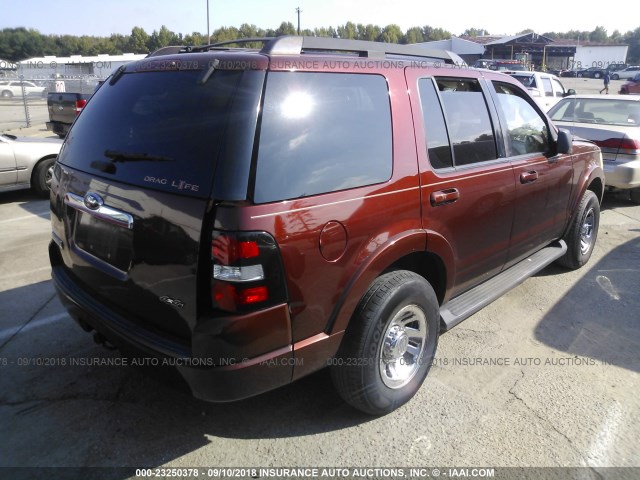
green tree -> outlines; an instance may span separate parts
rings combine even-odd
[[[176,34],[163,25],[158,32],[154,30],[148,40],[147,45],[149,51],[154,51],[160,48],[173,45],[179,45],[183,43],[181,35]]]
[[[607,32],[605,28],[601,26],[597,26],[589,35],[589,40],[592,42],[602,43],[606,43],[608,39],[608,37]]]
[[[378,40],[383,42],[390,43],[400,43],[404,35],[401,29],[398,25],[394,24],[388,24],[382,31],[380,35]]]
[[[623,37],[622,33],[618,30],[617,29],[613,31],[613,32],[609,37],[609,42],[614,44],[618,44],[623,43]]]
[[[425,41],[423,33],[423,29],[420,27],[413,27],[408,29],[404,36],[402,43],[409,44],[421,43]]]
[[[640,26],[633,31],[629,31],[624,35],[623,39],[623,43],[629,45],[628,53],[627,58],[628,63],[640,64]]]
[[[232,40],[239,38],[239,30],[235,27],[221,27],[213,32],[211,36],[211,43],[222,42]]]
[[[238,30],[239,38],[253,38],[260,37],[265,34],[260,32],[257,26],[252,24],[243,23]]]
[[[337,33],[339,38],[346,39],[358,39],[358,33],[357,28],[355,24],[351,22],[347,22],[344,26],[339,26],[337,29]]]
[[[112,46],[112,50],[116,53],[123,54],[121,53],[126,53],[129,43],[129,39],[127,36],[120,34],[113,34],[108,38],[108,43]]]
[[[471,29],[466,29],[463,34],[463,36],[474,37],[486,35],[490,35],[486,29],[480,28],[469,28]]]
[[[424,41],[436,41],[449,39],[453,36],[450,32],[441,28],[436,28],[427,25],[422,28]]]
[[[290,22],[282,22],[281,24],[275,32],[277,34],[274,36],[291,35],[296,35],[297,31],[296,27]]]
[[[207,40],[206,34],[202,34],[198,32],[193,32],[190,34],[185,35],[184,40],[185,45],[193,46],[204,45],[208,43],[208,38]]]
[[[147,45],[149,41],[149,36],[142,27],[133,27],[132,32],[129,38],[128,47],[128,51],[132,53],[148,53],[149,49]]]
[[[336,30],[332,27],[324,28],[326,27],[323,27],[319,28],[315,28],[314,31],[314,35],[320,37],[324,37],[337,38],[338,35]]]
[[[382,29],[377,25],[367,24],[364,30],[364,36],[360,39],[371,41],[377,41],[382,33]]]

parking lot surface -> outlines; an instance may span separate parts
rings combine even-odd
[[[118,365],[118,353],[100,347],[70,319],[58,301],[51,282],[47,246],[50,239],[49,204],[27,191],[0,194],[0,467],[131,467],[118,478],[126,478],[142,467],[313,467],[427,467],[582,467],[572,478],[614,478],[614,473],[604,467],[640,467],[637,444],[640,437],[640,297],[640,208],[620,195],[605,195],[598,242],[589,264],[574,273],[552,265],[440,338],[438,353],[426,382],[412,402],[384,417],[372,418],[347,407],[335,392],[325,370],[278,390],[232,404],[204,403],[129,366]],[[41,125],[23,131],[35,136],[51,136]],[[640,469],[625,471],[624,478],[640,478]],[[579,89],[571,84],[585,79],[562,79],[566,87]],[[14,478],[34,478],[26,471]],[[597,89],[601,81],[588,80]]]
[[[639,360],[640,208],[620,197],[606,196],[598,242],[589,265],[573,273],[551,266],[442,337],[435,365],[415,400],[386,417],[370,418],[342,404],[324,371],[279,390],[233,404],[208,404],[144,375],[132,367],[115,365],[118,354],[101,348],[67,316],[53,292],[47,253],[49,238],[48,202],[25,192],[0,193],[0,450],[0,466],[186,466],[491,466],[571,466],[575,467],[640,466],[636,440],[640,437]]]

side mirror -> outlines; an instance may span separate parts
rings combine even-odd
[[[572,152],[573,140],[572,135],[568,130],[560,129],[558,133],[557,146],[557,154],[571,154]]]
[[[564,96],[565,97],[569,96],[576,95],[576,91],[573,89],[568,89]]]

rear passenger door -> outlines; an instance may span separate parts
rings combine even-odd
[[[493,81],[496,104],[503,128],[506,152],[514,169],[516,190],[514,218],[508,265],[515,263],[561,236],[566,225],[568,204],[570,196],[573,173],[571,155],[554,155],[554,145],[547,117],[540,113],[531,99],[519,86],[505,82]]]
[[[512,165],[505,157],[496,116],[489,95],[481,81],[460,71],[457,76],[421,76],[419,70],[406,69],[406,74],[413,109],[420,171],[423,227],[428,231],[427,249],[450,261],[448,284],[454,296],[500,272],[507,258],[514,211],[515,185]]]

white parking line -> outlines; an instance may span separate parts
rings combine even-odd
[[[29,322],[27,325],[11,327],[6,329],[0,330],[0,341],[13,337],[17,332],[24,333],[31,330],[57,322],[66,318],[68,318],[68,314],[65,312]]]
[[[40,217],[44,218],[49,216],[50,212],[48,209],[46,212],[38,213],[36,213],[29,215],[2,220],[0,220],[0,224],[29,219],[33,218],[34,217]]]
[[[3,276],[0,277],[0,281],[2,281],[10,279],[22,277],[24,276],[43,271],[50,271],[52,267],[48,266],[46,267],[42,267],[40,268],[27,271],[23,271],[19,273],[12,274]]]

